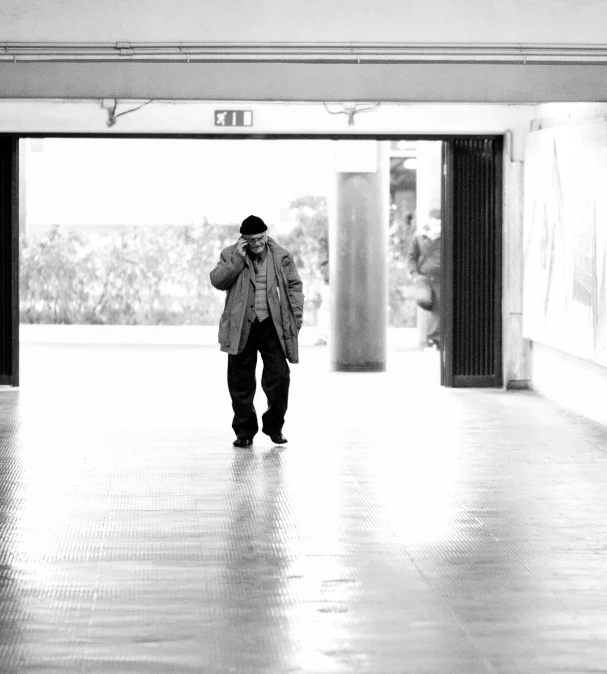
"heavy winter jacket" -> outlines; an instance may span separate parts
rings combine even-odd
[[[440,253],[441,249],[441,240],[440,236],[434,240],[423,234],[417,234],[412,241],[408,254],[408,262],[409,274],[413,277],[419,273],[431,279],[440,279],[441,269]]]
[[[239,255],[234,244],[222,250],[219,262],[210,274],[211,283],[214,287],[227,292],[224,309],[219,326],[218,340],[222,351],[235,355],[243,350],[250,329],[249,306],[254,305],[255,291],[255,273],[252,262],[249,257]],[[298,334],[302,324],[304,296],[302,290],[303,285],[291,254],[268,236],[267,241],[267,291],[269,312],[277,332],[285,356],[292,363],[299,362]]]

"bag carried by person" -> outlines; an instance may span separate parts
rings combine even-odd
[[[427,311],[431,311],[433,303],[431,285],[429,280],[425,275],[420,274],[415,277],[414,284],[414,296],[417,304],[423,309]]]

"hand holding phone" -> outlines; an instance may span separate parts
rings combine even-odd
[[[237,252],[242,256],[244,257],[246,254],[246,248],[248,244],[245,238],[244,237],[240,237],[237,242],[236,247]]]

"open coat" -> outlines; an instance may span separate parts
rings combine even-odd
[[[267,291],[269,311],[286,358],[292,363],[299,363],[298,334],[302,324],[304,296],[302,290],[303,285],[291,254],[268,236],[267,267]],[[224,309],[219,326],[218,340],[222,351],[235,356],[243,348],[250,328],[246,320],[248,307],[254,302],[255,286],[255,274],[252,262],[249,257],[239,255],[234,244],[222,250],[219,262],[210,274],[211,283],[214,287],[227,292]]]

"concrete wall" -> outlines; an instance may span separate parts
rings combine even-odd
[[[537,342],[529,343],[531,352],[530,371],[532,388],[541,394],[557,402],[567,409],[600,422],[607,424],[607,368],[593,362],[582,359]],[[532,125],[533,129],[551,128],[571,124],[590,121],[607,117],[607,104],[550,104],[537,107]],[[607,228],[607,223],[603,221],[602,226]]]
[[[597,364],[572,356],[538,343],[533,343],[531,347],[532,351],[531,368],[532,388],[542,395],[556,402],[567,410],[607,425],[607,369]]]
[[[524,163],[516,154],[513,134],[507,134],[504,149],[503,233],[503,294],[502,309],[503,331],[503,377],[506,388],[513,389],[526,389],[530,387],[530,346],[523,338],[522,323],[523,278],[523,210],[524,184],[523,177]]]
[[[555,3],[542,0],[387,0],[378,3],[373,0],[154,0],[3,0],[0,12],[0,41],[75,42],[119,41],[201,42],[208,41],[245,42],[380,42],[533,43],[604,44],[607,21],[607,4],[601,0],[559,0]]]
[[[289,103],[173,101],[154,102],[135,112],[118,117],[114,127],[107,127],[108,114],[101,100],[38,100],[21,99],[0,101],[0,132],[41,133],[106,133],[215,134],[305,134],[417,134],[443,135],[450,134],[502,134],[509,130],[514,134],[514,155],[521,160],[524,153],[524,136],[533,117],[534,106],[468,104],[397,104],[383,103],[378,107],[355,113],[352,126],[348,122],[348,117],[342,104],[304,103]],[[215,127],[214,111],[223,108],[252,110],[253,127]],[[120,113],[136,107],[143,101],[120,101],[116,112]]]

